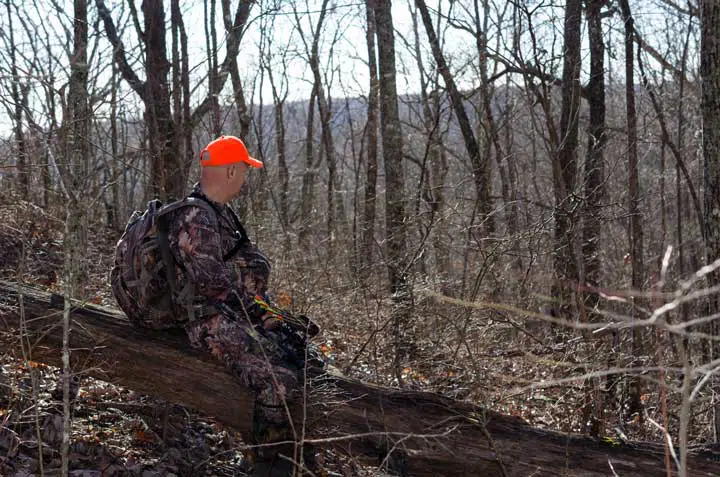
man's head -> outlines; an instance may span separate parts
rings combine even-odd
[[[200,153],[201,175],[200,181],[203,192],[211,199],[220,203],[227,203],[239,194],[245,181],[247,172],[250,167],[257,168],[263,167],[263,163],[249,156],[246,146],[240,139],[234,136],[221,136],[208,144]]]

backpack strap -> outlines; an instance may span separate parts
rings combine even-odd
[[[158,247],[164,264],[166,279],[171,291],[174,291],[176,288],[174,268],[172,265],[176,262],[173,258],[170,250],[169,239],[168,224],[164,214],[160,214],[156,216],[157,224],[156,222]]]
[[[171,202],[163,206],[157,199],[152,201],[148,205],[148,210],[152,206],[157,208],[155,215],[158,244],[165,267],[168,283],[173,291],[175,288],[175,275],[171,272],[173,264],[177,264],[184,269],[183,265],[175,260],[172,256],[169,243],[169,225],[167,219],[168,214],[182,208],[189,206],[196,206],[217,212],[208,201],[202,201],[192,197],[189,197],[178,201]]]
[[[213,211],[218,217],[219,221],[222,217],[222,211],[204,195],[194,192],[186,198],[178,201],[171,202],[163,206],[159,200],[155,199],[148,204],[148,210],[155,210],[158,245],[166,269],[166,278],[171,289],[175,289],[175,277],[172,271],[172,265],[176,263],[184,270],[184,266],[172,257],[169,244],[169,226],[166,217],[169,213],[188,206],[196,206]],[[244,247],[251,243],[243,226],[235,212],[228,207],[234,230],[235,244],[232,249],[223,255],[222,259],[226,262],[232,258]]]
[[[231,207],[227,207],[227,209],[231,218],[236,242],[233,248],[223,256],[223,261],[227,261],[234,257],[238,253],[240,249],[250,244],[249,238],[244,228],[237,215]],[[197,199],[207,204],[215,211],[219,218],[223,217],[222,212],[217,206],[205,196],[197,192],[192,192],[188,198],[191,199]]]
[[[238,217],[232,208],[228,207],[229,212],[235,226],[235,237],[236,241],[234,247],[223,256],[223,260],[227,261],[234,257],[240,250],[242,248],[247,246],[251,243],[243,226]]]
[[[216,212],[214,208],[208,202],[196,199],[198,198],[187,197],[187,198],[169,203],[164,206],[157,200],[153,201],[161,206],[154,213],[158,248],[160,252],[162,261],[164,265],[166,281],[171,291],[171,300],[173,300],[177,287],[174,265],[178,265],[181,269],[185,270],[184,265],[173,258],[170,248],[169,239],[169,230],[168,215],[172,212],[188,206],[195,206]],[[190,305],[187,307],[188,319],[190,322],[194,321],[199,312],[201,317],[203,313],[202,308],[195,305]],[[194,292],[194,287],[191,283],[187,283],[183,289],[178,292],[181,302],[184,302],[183,298]]]
[[[168,237],[168,227],[164,217],[166,213],[172,210],[176,210],[181,204],[178,202],[172,202],[164,206],[162,202],[156,198],[148,202],[146,213],[153,217],[157,232],[158,247],[160,251],[163,263],[165,264],[165,273],[167,282],[171,290],[175,290],[175,277],[172,271],[172,267],[168,266],[174,262],[171,256]],[[158,269],[162,264],[157,264]]]

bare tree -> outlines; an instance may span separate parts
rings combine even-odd
[[[88,237],[88,208],[89,198],[87,194],[88,184],[90,180],[90,111],[88,99],[88,80],[89,66],[88,43],[88,15],[87,0],[74,0],[73,47],[70,59],[70,78],[67,104],[64,114],[61,139],[64,143],[65,161],[60,166],[66,199],[66,216],[64,240],[65,252],[65,308],[63,316],[63,374],[62,378],[63,400],[63,432],[61,452],[62,460],[62,475],[68,475],[70,439],[70,385],[72,374],[70,363],[70,307],[72,297],[86,298],[88,281],[87,262],[83,257],[83,251],[87,249]]]
[[[590,74],[587,87],[589,112],[588,143],[584,171],[585,176],[584,183],[585,192],[584,199],[582,252],[584,263],[584,281],[592,288],[600,285],[601,272],[599,250],[602,223],[600,213],[605,195],[604,187],[605,181],[605,169],[604,150],[607,140],[605,118],[605,52],[601,11],[605,0],[588,0],[586,10],[590,50]],[[592,289],[587,297],[586,305],[594,314],[599,302],[599,295]]]
[[[233,98],[239,123],[239,137],[245,141],[249,139],[251,117],[248,111],[243,87],[238,68],[237,57],[235,57],[228,63],[230,72],[231,82],[233,93]],[[230,0],[221,0],[223,19],[226,31],[233,31],[233,26],[231,18]],[[228,49],[232,47],[230,44],[227,45]]]
[[[562,102],[560,114],[560,127],[556,155],[553,166],[553,176],[555,200],[554,263],[554,278],[552,295],[554,300],[554,315],[570,317],[573,306],[573,287],[577,284],[578,272],[575,253],[575,227],[577,200],[575,194],[577,167],[577,153],[579,129],[580,81],[581,57],[580,57],[582,0],[567,0],[565,9],[562,86]]]
[[[443,235],[446,231],[442,224],[442,215],[445,199],[444,188],[449,169],[448,156],[443,137],[444,133],[443,102],[445,96],[439,85],[439,71],[435,67],[429,73],[426,69],[421,50],[421,44],[417,16],[417,7],[411,8],[414,41],[413,50],[419,74],[422,126],[421,130],[425,139],[425,148],[421,163],[420,178],[415,209],[416,216],[420,216],[419,206],[421,198],[426,202],[429,208],[428,224],[420,234],[431,234],[436,266],[436,273],[445,293],[456,294],[449,285],[450,277],[450,261],[448,248],[443,242]],[[436,28],[440,32],[442,15],[438,14]]]
[[[512,242],[511,249],[516,256],[512,263],[519,269],[521,265],[517,238],[518,228],[517,181],[515,169],[510,151],[505,149],[500,139],[500,129],[492,107],[495,99],[495,86],[491,83],[489,75],[491,49],[488,44],[490,23],[491,19],[489,2],[485,0],[481,2],[474,0],[472,13],[478,58],[478,67],[480,74],[480,92],[482,103],[482,126],[485,133],[488,150],[487,155],[490,156],[490,146],[494,151],[495,159],[497,164],[501,182],[501,191],[506,210],[506,226]],[[502,16],[498,21],[502,20]]]
[[[586,17],[588,27],[590,51],[590,75],[587,87],[588,92],[589,122],[587,130],[588,140],[584,170],[584,195],[583,212],[582,249],[584,281],[590,288],[584,296],[581,312],[589,321],[599,321],[600,294],[596,291],[601,281],[600,241],[602,221],[601,217],[602,203],[605,197],[605,170],[604,149],[607,141],[605,119],[605,52],[601,11],[605,0],[591,0],[587,2]],[[604,435],[603,424],[603,414],[605,407],[598,379],[592,379],[587,385],[589,386],[585,420],[590,423],[590,433],[594,436]]]
[[[177,181],[177,177],[184,177],[183,169],[178,162],[179,153],[171,148],[176,143],[174,126],[172,120],[170,94],[168,76],[171,65],[167,57],[164,2],[160,0],[143,0],[141,7],[144,18],[144,30],[140,34],[145,46],[146,79],[143,92],[145,105],[145,121],[148,134],[148,142],[149,154],[152,159],[151,170],[151,191],[156,196],[164,197],[179,196],[185,183],[172,185],[170,181]]]
[[[366,18],[366,40],[368,56],[369,89],[368,96],[366,132],[366,146],[365,189],[363,212],[360,229],[362,234],[360,252],[360,260],[361,272],[364,277],[368,276],[373,254],[375,235],[375,225],[378,165],[378,94],[379,90],[377,66],[375,37],[376,33],[374,10],[367,2],[365,6]]]
[[[203,1],[204,11],[204,23],[209,77],[215,77],[218,72],[218,55],[216,24],[216,0]],[[211,126],[212,136],[216,137],[220,135],[222,131],[220,104],[218,100],[215,100],[212,105],[211,120]],[[209,96],[216,97],[221,93],[212,89],[216,86],[213,81],[209,81]]]
[[[328,253],[331,258],[334,254],[334,244],[337,233],[337,226],[343,224],[345,220],[344,207],[337,167],[337,160],[332,130],[331,118],[332,114],[328,97],[326,93],[320,66],[320,39],[328,11],[329,0],[322,0],[316,25],[310,29],[312,37],[309,45],[305,34],[298,11],[294,4],[293,9],[298,29],[312,73],[321,127],[321,136],[328,172],[328,189],[327,193],[328,215],[327,219]]]
[[[481,215],[481,219],[487,230],[494,230],[490,223],[492,219],[489,214],[491,209],[490,196],[489,165],[488,158],[482,155],[465,108],[465,102],[450,71],[443,53],[428,10],[424,0],[416,0],[416,4],[420,12],[436,64],[442,76],[455,112],[456,116],[473,169],[473,176],[476,192],[477,207]]]
[[[87,204],[88,186],[92,178],[90,174],[90,111],[88,101],[88,45],[87,4],[82,0],[74,0],[74,10],[75,14],[73,34],[73,49],[70,58],[70,75],[67,101],[63,103],[63,122],[61,127],[60,138],[62,146],[63,160],[57,162],[62,178],[67,204],[66,235],[67,249],[66,265],[72,272],[72,293],[68,296],[84,298],[87,284],[87,265],[80,254],[86,248],[88,228]]]
[[[120,177],[121,173],[120,162],[118,155],[119,146],[118,141],[118,116],[117,112],[118,98],[118,78],[117,69],[114,61],[112,65],[111,89],[109,127],[110,127],[110,161],[112,186],[110,186],[111,192],[111,199],[108,205],[108,224],[116,230],[120,231],[122,226],[121,211],[121,206]]]
[[[6,42],[5,46],[10,58],[10,73],[12,77],[10,95],[12,102],[12,109],[10,105],[6,106],[13,122],[13,129],[16,146],[16,167],[18,183],[18,192],[21,199],[26,200],[29,192],[28,188],[30,173],[28,169],[28,161],[23,119],[24,111],[27,107],[28,91],[28,82],[21,83],[17,62],[17,47],[12,23],[7,30],[7,38],[1,35]],[[13,16],[14,3],[10,0],[4,1],[9,20]]]
[[[315,114],[317,94],[317,84],[314,83],[308,103],[308,108],[306,130],[304,145],[304,151],[305,161],[303,169],[298,238],[298,244],[301,249],[308,250],[310,246],[310,242],[313,226],[312,212],[315,205],[315,186],[317,163],[316,165],[314,137],[315,125]]]
[[[288,68],[286,60],[287,48],[282,48],[280,59],[281,70],[279,80],[273,72],[277,66],[273,64],[272,43],[271,36],[268,34],[268,55],[262,59],[263,65],[267,73],[271,88],[273,100],[273,108],[275,131],[275,143],[277,158],[279,188],[277,206],[281,225],[285,231],[290,227],[289,210],[289,188],[290,176],[288,164],[286,141],[285,103],[289,93],[289,87],[287,74]],[[289,243],[285,243],[289,248]]]
[[[171,0],[172,57],[172,79],[173,119],[175,131],[174,140],[176,141],[173,147],[180,156],[184,156],[185,171],[193,159],[193,145],[192,141],[193,127],[191,121],[190,92],[188,42],[188,38],[183,18],[180,9],[179,0]],[[225,27],[229,32],[230,12],[225,10],[227,1],[223,1],[223,17],[226,21]]]
[[[700,1],[702,24],[701,37],[700,73],[702,78],[702,89],[703,157],[704,207],[705,237],[708,263],[714,262],[720,255],[720,3],[710,0]],[[718,429],[720,429],[720,405],[717,399],[714,403],[714,438],[717,443],[720,439]],[[708,315],[715,315],[720,309],[720,296],[716,293],[709,297]],[[708,275],[709,286],[717,286],[720,282],[720,271],[716,270]],[[720,348],[715,341],[710,347],[710,359],[715,360],[720,354]],[[720,334],[720,326],[717,319],[712,322],[711,333],[714,337]]]
[[[628,201],[630,258],[632,262],[632,274],[631,285],[633,289],[638,291],[642,290],[644,279],[643,238],[642,216],[640,210],[640,202],[641,198],[638,179],[637,126],[637,118],[635,100],[634,61],[634,20],[627,0],[620,0],[620,5],[625,27],[625,63],[627,135],[628,179],[629,183],[628,190],[629,194]],[[628,412],[632,414],[641,411],[641,392],[639,379],[634,378],[629,381],[629,394]],[[632,334],[632,343],[634,356],[640,356],[642,352],[642,337],[639,330],[633,329]]]
[[[52,37],[53,31],[43,22],[32,24],[26,20],[24,14],[19,14],[17,18],[22,26],[33,52],[42,51],[47,55],[44,60],[36,61],[30,71],[34,71],[38,78],[42,78],[39,90],[33,91],[40,99],[40,113],[36,120],[34,109],[25,108],[25,116],[35,134],[41,137],[42,143],[42,152],[41,175],[43,204],[47,207],[51,207],[56,197],[54,189],[55,166],[51,156],[56,152],[56,134],[59,129],[58,118],[58,101],[61,96],[56,88],[56,81],[62,72],[65,59],[55,53],[53,49]],[[39,5],[35,2],[33,14],[42,19],[42,13]],[[73,37],[63,22],[62,27],[66,38]]]
[[[407,353],[407,329],[410,325],[410,311],[411,297],[409,285],[409,257],[406,239],[407,235],[407,221],[405,207],[405,185],[403,159],[403,143],[398,108],[395,56],[395,46],[391,5],[390,0],[371,0],[373,9],[377,36],[382,147],[385,172],[386,199],[385,204],[386,232],[386,263],[389,273],[391,290],[394,302],[393,317],[393,332],[395,349],[394,370],[397,378],[402,384],[401,369],[401,361]]]

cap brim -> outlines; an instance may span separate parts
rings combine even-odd
[[[246,161],[243,162],[245,162],[250,166],[256,168],[261,168],[264,166],[263,162],[251,157],[248,157]]]

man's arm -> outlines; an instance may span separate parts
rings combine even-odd
[[[223,259],[222,238],[219,232],[218,217],[214,212],[201,207],[186,207],[182,212],[175,223],[177,224],[177,258],[179,262],[185,269],[188,279],[195,283],[197,295],[205,297],[211,301],[225,302],[235,310],[240,305],[249,311],[255,309],[254,296],[249,296],[241,282],[233,280],[233,273]]]

